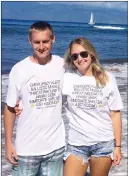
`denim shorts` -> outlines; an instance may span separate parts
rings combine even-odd
[[[64,160],[66,160],[67,159],[69,155],[74,155],[82,158],[84,162],[88,163],[88,162],[91,156],[92,157],[111,157],[112,161],[113,159],[113,154],[115,141],[114,140],[110,140],[112,141],[102,142],[89,146],[75,146],[68,144],[67,147],[66,152],[64,154]]]
[[[54,151],[51,153],[46,155],[34,156],[18,156],[18,166],[13,166],[12,169],[12,176],[46,176],[63,176],[63,159],[65,148],[66,147],[63,147],[59,149]]]

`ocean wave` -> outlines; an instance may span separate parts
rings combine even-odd
[[[1,97],[3,102],[5,102],[7,92],[8,84],[8,74],[4,74],[3,76],[2,74],[2,97]]]
[[[103,67],[109,70],[114,73],[116,77],[125,78],[127,77],[127,63],[118,64],[116,63],[110,64],[112,63],[108,64],[103,64]]]
[[[118,27],[114,26],[99,26],[95,25],[92,27],[100,29],[105,29],[109,30],[107,29],[114,30],[123,30],[127,29],[127,28],[116,26]]]
[[[125,85],[127,85],[127,63],[118,64],[116,63],[111,64],[110,62],[110,64],[106,63],[107,64],[103,64],[103,67],[107,69],[112,72],[115,76],[115,77],[119,78],[117,80],[118,85],[121,86],[123,85],[125,89]],[[2,102],[5,102],[7,92],[8,84],[8,74],[3,74],[2,77]]]

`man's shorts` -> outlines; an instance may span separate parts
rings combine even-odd
[[[46,155],[36,156],[18,156],[19,160],[18,161],[18,166],[13,166],[12,171],[12,176],[39,176],[43,175],[48,176],[63,176],[63,159],[65,148],[66,147],[63,147],[59,149],[54,151],[51,153]]]

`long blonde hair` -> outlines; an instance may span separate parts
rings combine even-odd
[[[92,73],[96,80],[97,87],[98,86],[103,86],[103,88],[106,84],[108,80],[108,77],[104,68],[100,65],[98,56],[96,51],[94,47],[91,42],[87,39],[82,37],[81,37],[74,39],[69,45],[69,46],[66,52],[64,57],[65,59],[65,65],[67,69],[72,70],[77,70],[77,69],[74,64],[73,61],[72,62],[70,55],[71,57],[71,51],[72,47],[74,44],[78,44],[82,46],[91,56],[92,58]]]

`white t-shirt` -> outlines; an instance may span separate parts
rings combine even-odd
[[[23,111],[18,119],[17,125],[16,138],[15,142],[17,154],[25,156],[27,155],[31,156],[36,155],[44,155],[49,153],[64,146],[65,144],[65,132],[63,120],[61,115],[62,101],[62,90],[64,73],[64,69],[63,67],[64,63],[63,58],[52,54],[52,60],[48,64],[44,65],[40,65],[32,62],[29,57],[28,57],[21,61],[16,64],[12,69],[9,76],[9,84],[6,103],[11,107],[15,107],[17,100],[20,96],[23,106]]]
[[[79,146],[83,145],[87,146],[95,144],[99,142],[106,141],[108,141],[115,138],[114,137],[112,123],[110,116],[110,110],[119,110],[123,108],[122,100],[117,87],[116,81],[114,77],[111,73],[107,72],[109,76],[110,80],[104,88],[97,88],[95,78],[92,76],[83,76],[77,71],[75,72],[66,72],[64,76],[64,80],[63,93],[67,98],[66,116],[69,118],[69,130],[68,143],[72,145]]]

